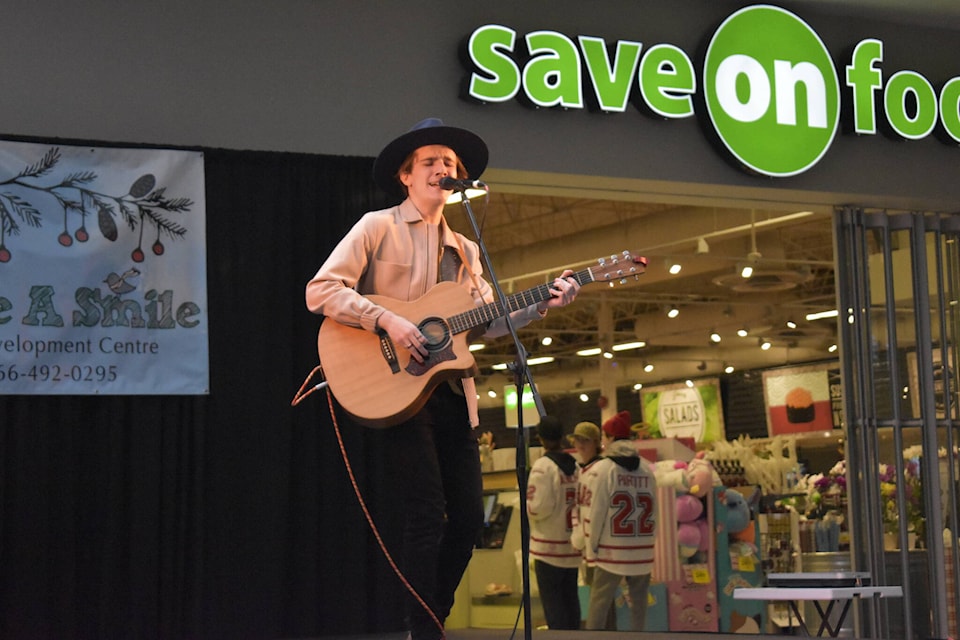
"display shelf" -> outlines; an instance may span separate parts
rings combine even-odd
[[[719,608],[719,632],[724,633],[760,633],[767,628],[767,608],[763,602],[740,601],[734,598],[734,591],[739,588],[763,586],[764,576],[761,559],[750,540],[758,541],[760,530],[758,519],[753,517],[743,532],[730,533],[725,526],[728,521],[728,505],[725,495],[726,491],[736,491],[740,488],[716,487],[712,496],[715,515],[716,584]]]
[[[759,514],[762,561],[765,573],[789,573],[796,569],[798,530],[798,519],[795,512]]]
[[[508,470],[490,471],[482,473],[482,482],[484,491],[504,490],[517,490],[517,473],[515,469],[506,469]]]
[[[717,586],[715,573],[714,536],[709,534],[704,550],[697,552],[694,557],[682,558],[679,552],[679,544],[676,526],[657,526],[653,580],[664,584],[666,589],[668,627],[670,631],[696,631],[719,632]],[[660,486],[657,490],[657,518],[660,523],[677,523],[676,501],[677,495],[674,488]],[[706,530],[712,532],[714,528],[714,506],[712,498],[705,498]]]

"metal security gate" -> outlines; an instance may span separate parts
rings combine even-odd
[[[859,637],[916,639],[957,637],[957,614],[960,604],[955,578],[960,570],[957,543],[958,519],[958,386],[956,372],[960,324],[960,216],[925,213],[890,213],[848,207],[835,211],[838,303],[845,422],[847,429],[848,500],[854,568],[871,573],[875,584],[901,584],[905,598],[863,602],[858,612]]]

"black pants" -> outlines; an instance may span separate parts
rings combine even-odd
[[[407,607],[409,627],[413,640],[435,640],[443,635],[436,622],[443,623],[452,608],[456,589],[468,564],[483,521],[482,496],[482,481],[476,432],[469,426],[465,399],[443,382],[433,393],[423,409],[409,421],[385,430],[391,453],[387,480],[402,488],[403,499],[396,505],[403,513],[403,546],[400,569],[422,599],[423,604],[411,595]],[[424,607],[425,603],[437,620]]]
[[[566,568],[553,566],[538,559],[533,562],[542,605],[548,628],[552,630],[576,630],[580,628],[581,614],[578,590],[578,567]]]

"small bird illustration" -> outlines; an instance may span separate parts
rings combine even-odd
[[[117,275],[115,272],[111,272],[104,281],[113,292],[119,295],[135,290],[137,286],[127,282],[127,278],[132,278],[140,275],[140,271],[136,268],[132,267],[121,275]]]

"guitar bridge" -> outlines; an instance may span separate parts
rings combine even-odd
[[[391,372],[395,374],[400,372],[399,361],[393,344],[388,334],[384,331],[378,332],[380,344],[381,353],[391,370]]]

